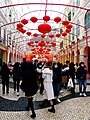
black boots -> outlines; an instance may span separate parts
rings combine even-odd
[[[27,105],[26,109],[28,112],[31,108],[32,114],[30,117],[34,119],[36,116],[33,105],[33,98],[28,98],[28,107]]]
[[[34,119],[36,116],[36,114],[34,112],[30,117]]]
[[[50,112],[55,113],[55,109],[53,108],[47,110]]]
[[[53,108],[47,110],[50,112],[55,113],[55,109],[53,104],[51,107]]]

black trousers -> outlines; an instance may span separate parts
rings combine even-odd
[[[17,87],[17,92],[19,92],[19,89],[20,81],[18,81],[14,80],[14,90],[15,92]]]
[[[5,94],[5,85],[6,87],[6,92],[9,93],[9,80],[2,80],[2,86],[3,94]]]

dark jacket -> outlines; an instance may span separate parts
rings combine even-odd
[[[24,72],[23,78],[23,82],[22,80],[23,86],[23,88],[26,96],[31,96],[35,95],[38,89],[37,83],[36,72],[33,64],[31,63],[26,62],[24,65],[25,67],[25,69],[23,69],[23,74]]]
[[[18,62],[14,64],[13,73],[13,80],[16,81],[20,81],[21,79],[21,72],[22,74],[21,68]]]
[[[1,73],[2,81],[9,81],[9,75],[10,71],[6,63],[5,62],[2,66]]]
[[[77,79],[82,80],[86,80],[86,76],[87,72],[84,68],[85,67],[79,67],[77,70],[77,74],[76,75]]]

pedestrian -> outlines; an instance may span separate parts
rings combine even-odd
[[[59,98],[60,92],[60,79],[59,79],[61,72],[60,74],[60,70],[59,63],[55,62],[53,64],[53,83],[54,95],[55,99],[56,97],[57,102],[61,103],[59,102],[61,102]]]
[[[73,88],[71,88],[71,93],[74,94],[75,92],[75,66],[73,62],[72,61],[69,65],[69,77],[72,78],[73,86]]]
[[[87,72],[86,67],[84,63],[85,62],[80,62],[79,67],[77,70],[77,72],[76,76],[79,83],[79,88],[80,96],[83,96],[81,95],[86,96],[86,85],[87,87],[86,76]],[[82,85],[83,87],[83,92],[82,89]]]
[[[8,95],[9,91],[9,77],[10,71],[6,63],[4,61],[2,67],[1,72],[2,82],[2,86],[3,94],[5,94],[5,85],[6,87],[6,92]]]
[[[31,118],[35,118],[36,116],[36,115],[33,104],[33,97],[36,93],[38,89],[37,82],[36,73],[33,63],[25,62],[25,67],[24,71],[25,69],[24,73],[23,78],[22,84],[23,82],[23,87],[25,94],[25,95],[28,100],[28,104],[26,108],[26,109],[28,112],[31,108],[32,113]]]
[[[43,71],[42,72],[44,80],[44,89],[48,100],[51,107],[51,108],[47,110],[50,112],[56,113],[55,112],[55,110],[53,102],[54,97],[53,84],[52,85],[53,79],[52,80],[53,76],[52,66],[50,62],[47,62],[45,67]]]
[[[17,61],[14,65],[13,71],[13,75],[14,87],[14,91],[15,93],[17,88],[17,96],[19,96],[19,88],[21,77],[21,72],[22,74],[20,65]]]

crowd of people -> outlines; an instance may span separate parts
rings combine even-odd
[[[71,79],[73,84],[73,87],[70,87],[71,94],[75,94],[75,80],[76,78],[79,84],[79,88],[80,96],[86,96],[86,77],[87,71],[84,62],[82,62],[75,64],[72,62],[68,61],[64,64],[57,62],[38,62],[37,60],[33,62],[27,62],[25,58],[23,58],[23,62],[22,63],[16,62],[15,63],[12,67],[13,67],[12,74],[13,81],[14,85],[14,92],[17,92],[17,96],[19,96],[19,89],[21,88],[24,93],[25,91],[25,96],[27,97],[28,103],[26,109],[28,112],[31,108],[32,113],[31,118],[35,118],[36,116],[33,103],[33,96],[37,93],[38,89],[40,90],[40,94],[42,95],[45,94],[50,106],[52,107],[47,111],[55,113],[55,109],[53,101],[54,98],[59,104],[61,102],[59,98],[60,92],[60,91],[63,88],[67,89],[68,87],[68,83],[70,78]],[[5,85],[6,87],[6,93],[9,94],[9,84],[10,70],[8,66],[4,61],[0,72],[2,79],[2,91],[4,95],[5,93]],[[82,89],[82,84],[83,86],[83,92]],[[20,83],[21,80],[21,85]]]

